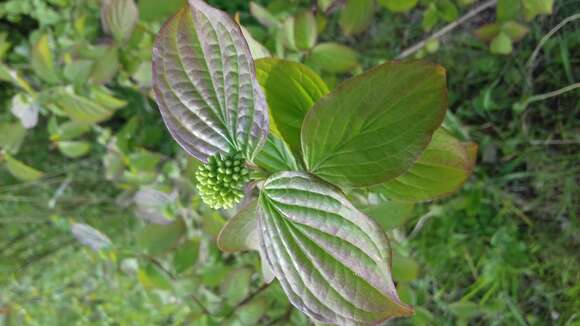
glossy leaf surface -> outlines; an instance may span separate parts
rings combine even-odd
[[[443,120],[447,107],[447,98],[445,70],[440,66],[420,61],[386,63],[341,84],[331,93],[319,101],[306,117],[302,129],[302,145],[305,162],[309,171],[332,183],[352,187],[368,186],[383,183],[404,173],[414,162],[430,141],[432,134]]]
[[[382,229],[371,219],[359,211],[334,187],[305,173],[297,172],[282,172],[272,176],[265,182],[259,199],[258,218],[262,249],[277,278],[292,304],[312,318],[321,322],[345,325],[376,324],[392,317],[411,314],[412,309],[399,301],[390,272],[390,251],[388,241]]]
[[[234,150],[243,151],[248,158],[252,159],[266,137],[268,130],[268,113],[264,96],[255,78],[255,70],[250,50],[238,25],[225,13],[211,7],[199,0],[190,0],[189,5],[183,8],[164,25],[157,38],[153,53],[154,86],[157,100],[163,118],[171,134],[186,151],[201,161],[206,162],[208,157],[218,153],[226,154]]]
[[[435,133],[431,142],[416,163],[404,174],[384,184],[371,189],[377,191],[390,198],[405,201],[425,201],[440,198],[450,194],[460,188],[471,174],[475,163],[477,152],[477,146],[472,143],[462,143],[443,129],[439,129]]]
[[[265,93],[270,111],[271,121],[271,129],[285,140],[295,152],[300,153],[300,131],[305,115],[319,99],[329,92],[328,88],[322,79],[314,72],[303,64],[272,58],[256,61],[257,78]]]

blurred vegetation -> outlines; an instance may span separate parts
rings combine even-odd
[[[10,0],[0,4],[0,325],[139,325],[143,324],[256,325],[307,325],[309,320],[291,307],[278,285],[264,286],[256,253],[222,254],[214,243],[218,232],[233,211],[215,212],[200,203],[193,181],[194,162],[168,136],[151,95],[151,54],[154,38],[163,21],[181,6],[182,0],[138,0],[138,20],[127,38],[103,31],[100,0]],[[480,144],[476,173],[461,191],[445,201],[395,207],[384,213],[390,218],[385,225],[395,244],[395,279],[404,301],[416,305],[416,316],[393,323],[406,325],[580,325],[580,221],[578,214],[580,195],[580,92],[572,87],[553,96],[537,96],[578,84],[580,73],[580,22],[573,20],[544,42],[530,63],[535,48],[549,31],[572,14],[580,13],[580,2],[574,0],[500,1],[498,5],[484,11],[412,55],[443,64],[448,69],[450,111],[447,123],[456,123],[457,133]],[[304,62],[320,73],[330,86],[397,55],[486,1],[454,0],[386,1],[342,1],[343,7],[328,1],[261,0],[256,2],[215,0],[207,2],[236,16],[264,53]]]

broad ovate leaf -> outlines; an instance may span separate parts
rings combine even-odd
[[[218,154],[228,154],[234,151],[242,151],[250,161],[260,148],[268,132],[268,118],[267,105],[263,94],[256,80],[255,68],[250,50],[239,26],[225,13],[211,7],[199,0],[190,0],[188,5],[183,8],[164,25],[157,38],[153,53],[154,89],[162,116],[170,132],[177,142],[190,154],[203,162],[207,162],[208,157]]]
[[[274,58],[269,58],[256,61],[257,78],[265,93],[270,112],[271,122],[271,130],[280,136],[296,153],[300,153],[300,129],[306,114],[318,100],[329,92],[328,88],[322,79],[313,71],[303,64]]]
[[[74,237],[82,244],[87,246],[96,251],[110,247],[112,244],[110,239],[105,235],[98,230],[89,225],[82,223],[74,223],[71,227],[71,231]]]
[[[382,194],[389,198],[404,201],[426,201],[444,197],[451,194],[462,186],[472,173],[477,153],[477,145],[470,143],[463,143],[452,136],[442,128],[436,131],[431,142],[414,165],[404,174],[386,183],[372,188],[371,190]]]
[[[138,9],[134,1],[135,0],[102,0],[101,15],[101,21],[105,32],[112,35],[118,43],[125,42],[129,39],[138,20]]]
[[[301,50],[307,50],[311,48],[315,45],[318,31],[317,30],[316,20],[314,16],[311,11],[303,11],[295,16],[294,33],[295,43],[297,48]]]
[[[30,63],[36,75],[48,84],[55,84],[59,82],[60,78],[60,74],[55,64],[55,60],[50,45],[50,39],[48,34],[44,34],[38,38],[38,40],[33,44],[30,55]]]
[[[307,114],[302,129],[302,145],[304,160],[308,170],[329,182],[348,187],[359,187],[381,184],[402,174],[408,170],[430,141],[433,133],[442,124],[447,108],[447,96],[445,70],[441,66],[419,61],[387,62],[386,63],[341,84],[332,92],[317,103]]]
[[[375,325],[392,317],[408,315],[413,311],[399,300],[390,271],[390,247],[384,231],[371,219],[359,211],[334,187],[308,174],[300,172],[283,172],[271,176],[264,184],[259,198],[258,221],[262,250],[275,275],[292,304],[310,317],[321,322],[342,325]]]

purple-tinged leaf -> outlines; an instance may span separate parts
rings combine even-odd
[[[111,246],[111,240],[106,236],[96,229],[86,224],[80,223],[76,223],[71,226],[71,231],[74,237],[82,244],[87,246],[96,251],[106,248]]]
[[[182,9],[164,25],[157,38],[153,53],[154,87],[162,116],[170,132],[177,142],[190,154],[203,162],[207,162],[208,157],[218,153],[228,154],[234,151],[242,151],[248,159],[252,160],[261,146],[268,132],[268,113],[264,95],[257,82],[254,64],[248,45],[238,25],[225,13],[211,7],[199,0],[190,0],[188,5]]]
[[[399,300],[392,278],[390,268],[391,255],[388,240],[382,228],[371,219],[359,211],[334,187],[308,174],[300,172],[282,172],[272,176],[265,182],[260,196],[258,210],[258,223],[262,252],[292,304],[312,318],[321,322],[342,325],[375,325],[390,318],[412,314],[412,309]]]

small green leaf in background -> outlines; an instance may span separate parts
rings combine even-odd
[[[307,50],[311,48],[315,45],[317,38],[317,24],[314,16],[311,11],[303,11],[295,16],[294,31],[295,44],[298,49],[303,50]]]
[[[374,219],[382,226],[385,231],[387,231],[400,226],[404,224],[407,220],[413,216],[415,204],[410,202],[390,201],[384,201],[375,205],[369,205],[363,210],[366,214]]]
[[[265,93],[270,112],[270,130],[283,138],[295,153],[300,153],[300,131],[305,115],[321,97],[325,96],[330,91],[322,79],[308,67],[302,64],[279,59],[270,58],[256,61],[256,72],[258,80]]]
[[[53,141],[63,141],[76,139],[91,130],[91,124],[79,123],[75,121],[68,121],[64,123],[55,127],[55,130],[51,131],[50,140]]]
[[[342,9],[339,22],[344,34],[348,36],[359,34],[367,30],[373,19],[375,8],[374,0],[346,0],[346,6]]]
[[[172,248],[175,247],[182,237],[185,236],[186,230],[186,226],[182,219],[177,219],[172,223],[167,225],[151,224],[146,225],[139,233],[137,236],[137,241],[140,248],[152,255],[159,255],[165,253]]]
[[[437,23],[439,20],[439,16],[437,8],[435,4],[436,3],[431,2],[423,13],[422,24],[423,29],[427,31],[431,30]]]
[[[332,73],[345,73],[351,71],[359,66],[358,55],[356,51],[349,47],[336,43],[328,42],[330,43],[322,43],[315,46],[307,60],[308,64],[324,71]]]
[[[536,16],[545,14],[547,15],[551,14],[553,10],[554,0],[521,0],[524,8],[524,13],[526,20],[530,21],[536,17]]]
[[[281,24],[279,20],[271,13],[267,9],[253,1],[251,1],[249,5],[250,12],[253,17],[261,24],[266,27],[271,28],[278,28]]]
[[[149,262],[145,264],[145,266],[140,268],[138,272],[138,279],[142,286],[147,289],[159,289],[168,290],[172,289],[172,281],[165,271],[161,270],[156,264]]]
[[[234,316],[237,322],[242,326],[251,326],[258,325],[260,320],[264,314],[268,311],[269,303],[266,298],[258,297],[247,303],[237,308]]]
[[[372,188],[372,191],[376,191],[392,199],[407,201],[426,201],[441,198],[453,193],[462,186],[472,173],[477,154],[477,146],[472,143],[462,143],[443,129],[438,129],[435,133],[432,140],[420,157],[406,173],[386,183]]]
[[[221,292],[222,296],[230,306],[234,306],[240,302],[246,297],[249,292],[250,288],[250,282],[252,275],[252,270],[245,268],[235,269],[230,272],[226,278],[224,283],[221,284]]]
[[[91,72],[93,68],[93,61],[89,60],[75,60],[69,62],[65,65],[64,72],[64,76],[67,81],[72,84],[78,87],[85,85],[89,79]]]
[[[10,154],[14,154],[18,152],[23,142],[26,135],[26,130],[21,123],[16,122],[14,123],[0,123],[0,149]]]
[[[109,82],[114,78],[118,71],[119,67],[119,62],[118,47],[111,45],[105,45],[103,46],[95,47],[95,52],[98,52],[99,54],[96,58],[90,76],[91,81],[97,84],[105,84]]]
[[[418,0],[379,0],[378,2],[383,6],[389,10],[395,12],[406,12],[414,8],[417,4]]]
[[[141,20],[148,22],[160,22],[165,20],[175,13],[187,3],[187,0],[166,0],[162,1],[156,0],[138,0],[138,10]]]
[[[419,274],[419,267],[417,263],[411,258],[402,256],[398,254],[393,254],[392,266],[392,270],[393,278],[396,282],[409,282],[413,281],[418,278]]]
[[[134,0],[103,0],[101,10],[101,21],[105,32],[112,35],[120,45],[129,40],[138,20],[139,12]]]
[[[512,41],[508,35],[504,32],[500,32],[492,41],[490,45],[490,49],[492,53],[496,54],[505,55],[512,53],[513,49],[513,45]]]
[[[229,219],[218,235],[217,244],[220,249],[225,252],[234,252],[259,249],[259,240],[256,209],[257,205],[257,200],[253,200],[241,208],[233,218]]]
[[[521,1],[509,0],[499,0],[496,9],[496,21],[503,22],[512,20],[517,19],[521,12]]]
[[[244,26],[240,26],[243,35],[250,49],[250,51],[254,60],[271,57],[271,54],[269,50],[262,44],[258,42]]]
[[[274,274],[293,305],[314,320],[343,325],[360,324],[377,324],[389,318],[412,314],[412,309],[399,301],[390,271],[390,249],[385,233],[379,225],[356,209],[336,188],[305,173],[297,172],[281,172],[267,179],[260,194],[258,210],[261,244],[265,260],[272,266]]]
[[[55,61],[50,47],[48,34],[45,34],[40,37],[32,47],[30,61],[32,67],[37,76],[49,84],[54,84],[58,83],[60,79],[58,70],[55,65]]]
[[[179,246],[175,252],[173,260],[173,264],[176,272],[178,273],[182,273],[188,270],[193,267],[197,261],[199,256],[200,241],[201,240],[194,238],[185,242]]]
[[[255,159],[255,163],[261,168],[271,173],[286,171],[295,171],[300,169],[297,160],[287,144],[278,137],[273,134],[269,134],[267,139],[261,151]]]
[[[329,182],[348,187],[362,187],[383,183],[400,175],[409,169],[430,141],[433,133],[442,123],[447,107],[446,73],[444,67],[420,61],[386,63],[344,82],[328,95],[320,100],[307,114],[302,129],[302,145],[305,163],[309,171]]]
[[[78,158],[84,156],[88,154],[91,148],[91,143],[84,141],[60,141],[56,143],[59,150],[64,156],[71,158]]]
[[[459,16],[459,12],[457,6],[450,0],[439,0],[437,8],[438,8],[438,13],[441,18],[445,21],[447,22],[451,22],[455,21],[458,17]]]
[[[31,167],[20,161],[5,153],[1,157],[3,157],[4,164],[9,172],[13,176],[17,179],[23,181],[34,181],[41,178],[43,175],[43,173]]]
[[[63,89],[58,91],[57,91],[53,98],[54,103],[71,119],[77,123],[86,124],[92,124],[104,121],[110,118],[113,114],[115,110],[101,105],[94,100],[83,96],[78,95],[67,89]]]
[[[210,235],[213,239],[217,239],[226,222],[222,216],[218,212],[214,212],[214,213],[204,217],[202,223],[202,229],[206,234]]]

